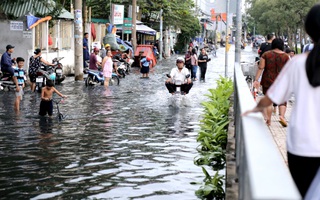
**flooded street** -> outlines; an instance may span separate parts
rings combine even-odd
[[[21,103],[21,111],[19,115],[14,113],[13,106],[15,96],[13,92],[0,92],[0,199],[143,199],[170,200],[177,199],[190,200],[197,199],[194,192],[201,186],[190,184],[192,182],[202,183],[204,175],[200,167],[193,164],[194,157],[198,155],[196,138],[203,109],[200,103],[206,99],[205,95],[209,88],[215,87],[215,81],[220,75],[224,75],[224,49],[218,49],[218,58],[212,58],[208,65],[208,70],[205,83],[197,81],[186,98],[186,106],[175,108],[169,106],[171,96],[165,87],[166,74],[175,66],[176,55],[156,66],[150,73],[150,79],[141,79],[137,68],[133,68],[133,73],[120,80],[120,86],[111,86],[108,90],[99,85],[93,88],[86,88],[84,82],[75,82],[73,77],[68,77],[61,86],[55,87],[68,97],[63,103],[59,104],[60,110],[67,118],[60,122],[55,117],[51,119],[38,117],[40,94],[30,92],[28,88]],[[229,75],[233,74],[234,53],[229,52]],[[251,48],[243,52],[245,59],[251,58],[252,53]],[[58,111],[54,109],[54,117]]]

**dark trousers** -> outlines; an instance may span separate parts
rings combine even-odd
[[[200,66],[200,80],[205,80],[205,75],[207,70],[207,66]]]
[[[181,92],[186,92],[184,93],[188,94],[190,89],[192,88],[193,84],[194,83],[189,83],[191,84],[182,84],[181,87]],[[165,83],[166,86],[169,92],[170,93],[174,93],[176,90],[176,85],[172,83]]]
[[[311,184],[320,166],[320,157],[304,157],[295,155],[288,152],[287,151],[289,169],[293,179],[302,197],[305,197],[309,187]]]

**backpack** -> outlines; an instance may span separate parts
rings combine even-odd
[[[32,55],[29,60],[30,65],[29,66],[29,74],[36,75],[36,73],[41,66],[41,57],[34,58]]]
[[[263,54],[264,53],[267,51],[271,50],[271,43],[265,42],[266,43],[262,43],[261,45],[259,54],[260,56],[260,58]]]

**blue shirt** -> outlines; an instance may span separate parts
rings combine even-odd
[[[146,58],[142,58],[141,61],[142,66],[145,67],[149,67],[150,63],[151,62],[148,62]]]
[[[88,40],[87,38],[83,38],[83,47],[86,47],[86,49],[83,49],[83,59],[85,60],[89,60],[90,58],[89,59],[90,54],[89,56]]]
[[[12,63],[11,54],[10,54],[7,52],[6,52],[2,55],[1,60],[1,66],[2,70],[4,69],[8,69],[12,67]]]
[[[17,77],[18,85],[21,86],[24,84],[25,78],[25,71],[22,69],[18,68],[14,68],[14,76]]]

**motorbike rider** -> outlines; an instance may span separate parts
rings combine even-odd
[[[31,84],[31,91],[33,92],[35,91],[36,83],[37,72],[41,66],[41,63],[45,63],[43,64],[50,66],[54,66],[54,64],[50,63],[49,62],[45,60],[41,57],[42,53],[40,48],[36,48],[34,52],[35,55],[31,56],[29,60],[29,76]]]
[[[98,70],[98,66],[100,66],[101,68],[101,65],[102,67],[101,62],[98,61],[97,56],[99,53],[99,49],[96,47],[95,46],[93,53],[91,53],[90,58],[90,60],[89,69],[96,70]]]
[[[14,46],[13,46],[9,44],[9,45],[6,46],[6,52],[2,55],[1,60],[1,69],[2,73],[6,72],[9,73],[10,77],[12,77],[13,81],[16,82],[16,77],[12,76],[14,75],[14,70],[13,65],[15,62],[15,58],[13,58],[12,60],[11,55],[14,51]]]
[[[171,92],[172,96],[175,92],[176,91],[176,87],[175,82],[178,81],[182,81],[180,82],[184,84],[181,85],[181,91],[184,95],[189,93],[189,91],[193,85],[193,84],[190,77],[190,73],[188,69],[184,67],[184,62],[185,62],[183,57],[178,57],[176,61],[176,65],[177,67],[172,69],[170,74],[170,78],[167,79],[165,83],[166,86],[170,94]],[[187,75],[189,75],[189,78],[186,78]]]

